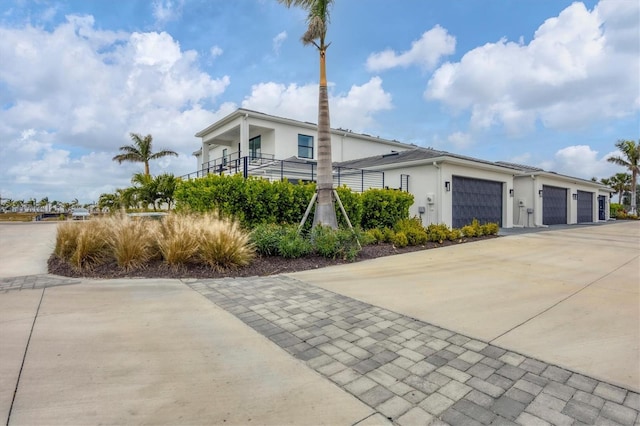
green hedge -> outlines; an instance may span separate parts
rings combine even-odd
[[[229,176],[209,175],[203,178],[180,182],[175,192],[176,211],[204,212],[217,211],[224,215],[235,217],[246,227],[254,228],[258,225],[270,223],[283,224],[299,224],[315,190],[315,183],[295,184],[285,181],[271,182],[265,179],[250,177],[245,179],[240,175]],[[413,202],[413,195],[396,190],[370,189],[361,194],[351,191],[347,186],[341,186],[337,191],[353,226],[365,229],[391,227],[399,220],[408,218],[409,207]],[[336,213],[340,225],[346,227],[346,222],[336,202]],[[307,222],[310,226],[314,213],[313,208]]]

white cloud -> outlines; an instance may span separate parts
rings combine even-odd
[[[242,107],[302,121],[317,122],[317,112],[318,86],[316,82],[301,86],[294,84],[287,85],[271,82],[258,84],[252,87],[252,93],[242,101]],[[330,94],[331,127],[343,127],[358,131],[374,125],[373,115],[379,111],[388,110],[393,108],[391,95],[382,89],[382,80],[375,76],[361,86],[353,85],[348,92],[339,94]]]
[[[456,41],[455,37],[449,35],[446,29],[438,25],[422,34],[420,39],[412,42],[410,50],[398,54],[394,50],[388,49],[381,52],[373,53],[367,58],[366,66],[369,71],[381,71],[397,67],[408,67],[412,65],[417,65],[425,69],[433,69],[440,61],[442,57],[454,53],[455,49]]]
[[[152,14],[155,19],[157,24],[161,25],[171,21],[179,19],[182,13],[183,2],[182,0],[175,2],[171,0],[155,0],[152,5]]]
[[[528,45],[503,40],[478,47],[466,53],[459,62],[442,64],[434,73],[424,94],[427,100],[437,100],[457,111],[470,110],[472,129],[483,129],[502,124],[509,133],[516,134],[533,130],[538,119],[546,128],[567,129],[586,126],[599,119],[620,118],[640,111],[640,60],[640,42],[638,38],[640,11],[640,3],[630,1],[602,0],[591,12],[581,3],[574,3],[561,12],[558,17],[550,18],[541,25]]]
[[[279,55],[281,44],[286,40],[287,36],[287,35],[286,31],[282,31],[274,37],[272,41],[273,43],[273,50],[276,56]]]
[[[216,45],[214,45],[210,50],[210,52],[211,58],[215,58],[222,55],[223,53],[223,49]]]
[[[456,149],[461,150],[465,149],[471,146],[473,142],[472,136],[468,133],[458,132],[454,132],[448,136],[448,142],[453,145]]]
[[[221,107],[218,113],[209,110],[217,97],[231,84],[228,75],[215,79],[199,69],[197,52],[182,49],[170,35],[163,32],[131,33],[96,30],[91,16],[69,16],[66,21],[49,31],[39,27],[0,28],[0,83],[4,108],[0,109],[0,138],[2,145],[0,176],[0,191],[4,194],[11,191],[18,195],[34,192],[60,199],[70,192],[80,199],[94,198],[95,188],[126,186],[132,172],[139,169],[139,165],[119,165],[111,160],[119,146],[130,143],[129,132],[153,135],[156,149],[166,148],[178,151],[181,156],[166,163],[167,169],[178,174],[190,172],[197,167],[191,154],[197,147],[196,131],[207,126],[228,112],[228,106]],[[160,163],[152,165],[152,171],[161,172]]]
[[[601,178],[610,176],[621,171],[619,167],[607,161],[607,158],[616,153],[610,152],[602,156],[598,156],[598,151],[593,150],[589,145],[576,145],[566,147],[559,150],[555,153],[553,160],[546,161],[538,165],[543,169],[581,178],[586,179],[593,177]]]

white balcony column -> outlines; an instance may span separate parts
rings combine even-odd
[[[248,114],[245,114],[242,118],[240,124],[240,150],[239,157],[250,156],[249,147],[249,133]]]
[[[210,146],[209,148],[209,143],[203,141],[202,144],[201,162],[200,167],[201,169],[207,166],[205,165],[210,161],[209,156],[209,152]]]

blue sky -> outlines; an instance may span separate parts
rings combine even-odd
[[[200,145],[193,134],[239,107],[306,121],[317,121],[318,58],[315,49],[300,44],[306,14],[300,9],[287,9],[274,0],[148,0],[90,1],[2,0],[0,4],[0,197],[17,199],[40,198],[94,202],[101,193],[128,186],[132,173],[143,169],[135,164],[118,165],[111,160],[120,145],[129,144],[128,132],[153,134],[155,149],[168,148],[179,152],[181,156],[152,163],[150,171],[184,174],[197,168],[192,152]],[[607,162],[617,140],[640,138],[640,6],[636,0],[567,1],[561,0],[402,0],[338,0],[332,9],[327,60],[332,126],[490,160],[513,161],[583,178],[606,177],[623,170]]]

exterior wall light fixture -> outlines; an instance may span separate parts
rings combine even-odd
[[[578,199],[578,195],[577,193],[573,193],[572,196],[573,200],[577,200]]]
[[[451,191],[451,185],[450,181],[445,181],[445,187],[446,191]]]
[[[538,191],[539,197],[543,197],[543,190],[541,189]]]
[[[513,189],[509,189],[509,195],[510,197],[514,197],[514,189],[512,188]]]

